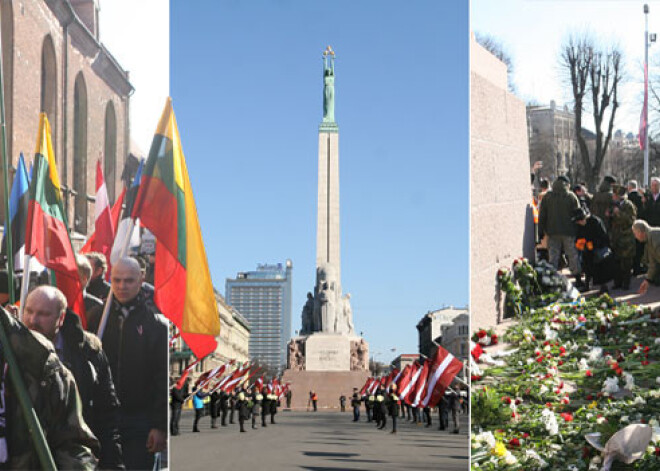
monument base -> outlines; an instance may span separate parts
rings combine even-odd
[[[282,383],[290,383],[290,389],[292,393],[292,401],[291,406],[293,410],[313,410],[312,405],[309,399],[309,391],[315,391],[318,397],[318,409],[323,410],[340,410],[340,395],[346,396],[346,410],[351,411],[350,402],[354,387],[360,389],[365,383],[370,374],[369,370],[355,371],[295,371],[286,369],[283,375]],[[283,406],[287,403],[283,400]]]

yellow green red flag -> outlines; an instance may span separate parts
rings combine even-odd
[[[132,218],[139,217],[142,224],[154,234],[157,240],[154,274],[155,300],[157,306],[180,330],[183,338],[198,359],[214,351],[217,345],[215,337],[219,335],[220,326],[217,306],[190,181],[171,100],[168,98],[154,137],[133,208]]]

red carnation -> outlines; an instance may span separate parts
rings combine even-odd
[[[477,334],[478,338],[484,338],[487,334],[487,332],[486,331],[482,329]]]

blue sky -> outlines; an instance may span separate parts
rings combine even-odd
[[[614,0],[596,2],[592,0],[565,0],[543,1],[513,0],[471,0],[471,27],[474,32],[491,35],[499,41],[512,59],[514,68],[513,80],[519,97],[527,101],[533,100],[547,105],[552,99],[560,106],[566,103],[571,107],[572,95],[559,65],[560,47],[569,34],[588,32],[602,44],[616,44],[623,53],[625,69],[624,81],[619,94],[620,107],[615,120],[615,129],[637,133],[643,100],[643,73],[645,20],[642,6],[646,3],[650,8],[648,19],[650,33],[660,33],[660,1]],[[649,76],[651,80],[658,75],[660,60],[659,43],[655,43],[649,50],[650,69]],[[593,120],[591,116],[583,125],[593,130]]]
[[[356,331],[363,333],[378,361],[391,361],[397,354],[417,352],[416,324],[426,312],[447,305],[466,306],[468,295],[468,2],[306,1],[199,1],[170,3],[170,89],[196,201],[214,284],[224,295],[225,279],[264,263],[293,262],[293,331],[300,329],[300,314],[308,291],[313,291],[315,276],[318,125],[322,118],[322,51],[330,44],[336,52],[336,118],[340,131],[342,288],[351,294]]]

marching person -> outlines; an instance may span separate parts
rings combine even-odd
[[[353,388],[353,393],[351,403],[352,408],[353,406],[353,421],[355,422],[359,421],[360,415],[360,399],[357,388]]]
[[[39,332],[52,342],[61,361],[72,373],[76,381],[82,404],[83,417],[100,443],[99,467],[103,469],[124,469],[118,427],[118,412],[119,404],[109,367],[108,360],[96,335],[84,331],[79,316],[67,308],[67,300],[64,294],[55,287],[44,285],[36,288],[29,293],[25,302],[23,317],[24,324],[31,330]]]
[[[461,400],[459,396],[456,392],[453,392],[450,397],[450,407],[452,414],[452,420],[454,424],[454,429],[452,433],[457,434],[459,433],[459,429],[458,414],[461,408]]]
[[[189,379],[186,379],[181,388],[177,388],[175,383],[171,390],[171,411],[170,432],[172,436],[180,435],[179,428],[179,424],[183,405],[188,395],[189,383]]]
[[[374,395],[370,395],[365,397],[365,406],[367,417],[367,421],[368,423],[373,422],[371,421],[376,419],[373,416],[373,409],[374,405],[375,397]]]
[[[449,426],[449,412],[451,404],[450,403],[450,399],[446,392],[442,397],[438,404],[439,420],[440,423],[439,430],[446,430]]]
[[[385,400],[384,391],[379,387],[376,394],[376,402],[375,409],[378,410],[378,414],[377,429],[384,429],[386,425],[387,419],[387,406]]]
[[[217,428],[217,420],[219,416],[220,412],[220,394],[216,389],[210,395],[210,402],[211,424],[211,428]]]
[[[393,434],[397,433],[396,425],[396,421],[399,414],[399,398],[397,395],[397,388],[396,384],[392,384],[390,391],[388,395],[388,410],[389,414],[392,419],[392,429],[391,433]]]
[[[252,428],[256,430],[256,421],[260,414],[260,411],[263,398],[261,391],[255,386],[252,391]]]
[[[432,426],[432,421],[430,408],[428,407],[424,407],[423,410],[424,417],[426,421],[426,423],[425,427],[427,427],[427,428]]]
[[[243,433],[247,431],[244,429],[244,423],[248,418],[249,413],[248,400],[247,396],[242,388],[235,399],[237,399],[236,406],[238,410],[238,418],[240,426],[240,432]]]
[[[193,405],[195,412],[195,417],[193,427],[193,432],[200,432],[198,425],[199,421],[204,415],[204,398],[208,395],[200,388],[193,396]]]
[[[340,402],[340,408],[341,412],[345,412],[346,401],[346,397],[343,393],[339,398]]]
[[[236,393],[237,392],[233,391],[229,394],[229,402],[230,412],[229,416],[230,420],[229,424],[234,424],[234,414],[236,410],[237,406],[237,400]]]
[[[134,258],[123,257],[113,266],[111,275],[113,299],[102,340],[104,351],[109,361],[120,404],[120,430],[124,463],[128,469],[152,469],[154,462],[154,454],[165,450],[167,443],[168,359],[168,325],[163,316],[149,309],[140,292],[142,278],[139,264]],[[95,309],[88,314],[88,331],[97,332],[101,320],[102,309]]]
[[[270,412],[271,405],[270,402],[270,395],[268,394],[263,394],[261,412],[262,423],[262,427],[266,427],[267,425],[266,421],[266,417]]]
[[[227,425],[226,421],[228,412],[229,404],[229,396],[225,391],[221,390],[220,395],[220,408],[222,416],[221,417],[221,425],[223,426],[227,426]]]
[[[273,390],[273,393],[269,394],[269,403],[270,409],[269,407],[270,416],[271,420],[270,421],[271,425],[276,423],[274,419],[277,412],[278,403],[278,399],[276,393],[275,395]]]

